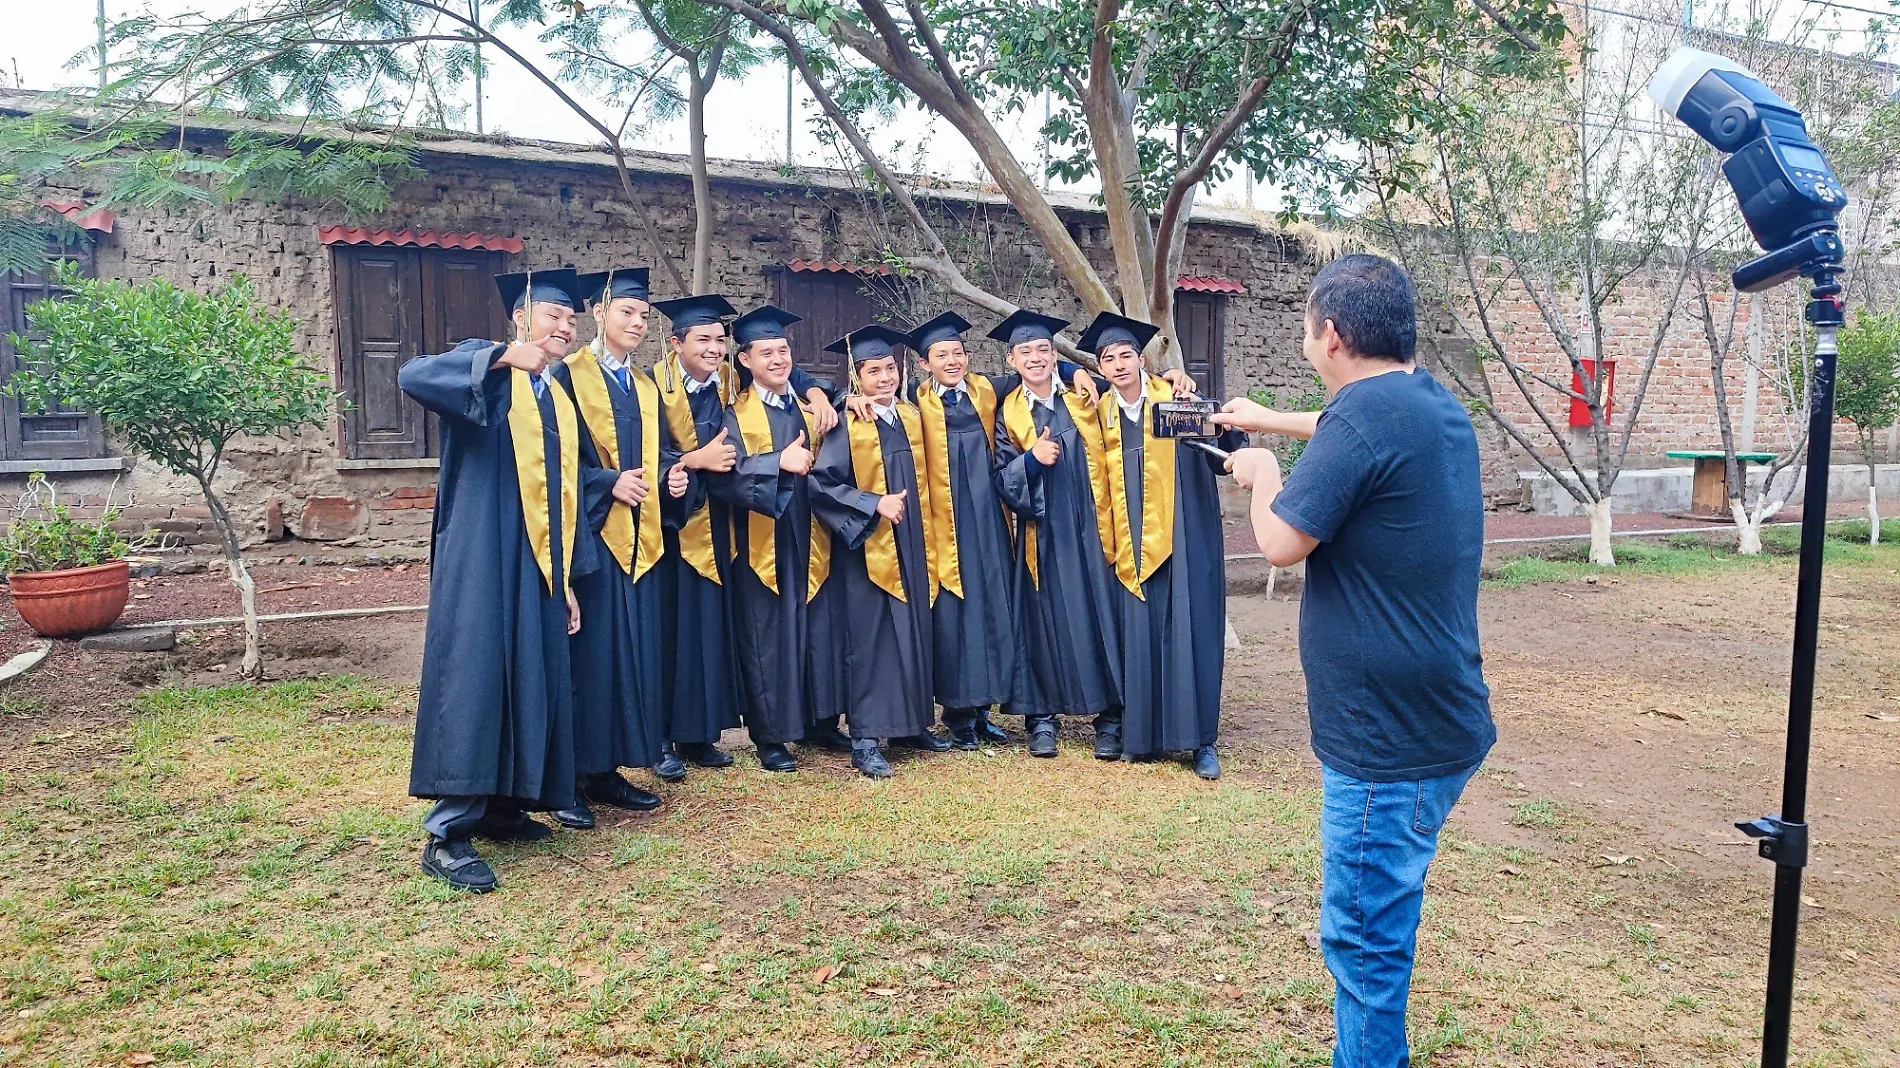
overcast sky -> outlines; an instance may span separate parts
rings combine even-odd
[[[89,58],[82,69],[66,70],[67,61],[92,47],[96,37],[95,0],[60,0],[52,3],[0,0],[7,8],[0,62],[5,83],[34,89],[93,84],[97,76]],[[783,161],[786,141],[786,76],[783,64],[764,68],[741,82],[719,82],[709,100],[710,153],[716,157]],[[581,143],[598,142],[598,136],[546,89],[506,58],[491,55],[484,90],[484,125],[486,132]],[[917,112],[909,112],[873,131],[873,139],[894,165],[959,180],[985,182],[988,176],[956,131]],[[795,162],[805,165],[838,165],[840,160],[812,136],[809,123],[818,113],[800,85],[794,95],[793,148]],[[999,125],[1024,165],[1033,172],[1041,170],[1041,151],[1036,133],[1042,117],[1040,112],[1006,117]],[[229,0],[106,0],[108,16],[116,20],[148,9],[160,14],[233,7]],[[642,135],[638,147],[684,153],[684,119]],[[1237,176],[1204,201],[1240,205],[1246,196],[1245,180]],[[540,59],[546,52],[529,34],[504,35],[511,45]],[[1255,198],[1260,207],[1276,207],[1263,189]],[[472,111],[466,124],[473,129]]]

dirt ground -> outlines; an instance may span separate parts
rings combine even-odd
[[[1450,857],[1434,877],[1427,927],[1477,930],[1484,945],[1459,966],[1492,984],[1460,991],[1442,961],[1419,997],[1443,1025],[1432,1064],[1738,1064],[1750,1060],[1773,872],[1731,825],[1779,810],[1794,565],[1777,560],[1715,575],[1602,579],[1485,589],[1479,607],[1501,741],[1451,820]],[[1802,1064],[1890,1064],[1900,1057],[1900,975],[1890,965],[1900,947],[1900,569],[1894,554],[1830,572],[1824,608],[1809,814],[1816,838],[1806,883],[1797,1041],[1827,1054],[1797,1059]],[[129,698],[156,685],[207,685],[229,680],[240,647],[235,627],[196,632],[173,654],[83,653],[61,642],[52,660],[0,696],[0,774],[58,776],[59,744],[95,738],[113,752]],[[1230,653],[1222,744],[1234,771],[1220,792],[1313,779],[1297,650],[1297,596],[1253,592],[1229,603],[1242,648]],[[352,674],[391,682],[395,696],[374,721],[401,729],[411,713],[424,619],[414,615],[269,626],[269,672],[276,680]],[[291,567],[259,568],[269,611],[363,603],[417,603],[426,573]],[[1591,1040],[1516,1044],[1519,1011],[1489,1003],[1507,970],[1524,989],[1557,985],[1579,1004],[1576,1019],[1536,1025]],[[746,778],[739,827],[729,827],[719,795],[681,796],[672,826],[716,826],[767,853],[788,825],[761,802]],[[215,614],[213,578],[200,575],[156,578],[135,606],[146,619]],[[1280,1025],[1311,1031],[1310,1056],[1324,1048],[1324,1006],[1278,1007]],[[1461,1046],[1452,1024],[1489,1013],[1499,1044]],[[1140,894],[1148,909],[1193,911],[1194,887]],[[819,759],[824,805],[855,782],[840,762]],[[826,1063],[934,1063],[865,1053],[888,1048],[873,1030],[858,1052]],[[1059,763],[1079,791],[1109,772],[1073,756]],[[414,863],[399,830],[395,841],[372,836],[394,872]],[[1619,1017],[1619,998],[1667,1002],[1652,1015]],[[545,862],[588,885],[590,859]],[[1221,818],[1182,792],[1186,824]],[[1140,1063],[1243,1063],[1231,1060],[1141,1055]],[[657,848],[636,827],[617,850]],[[631,1063],[730,1063],[665,1055]],[[1143,1015],[1102,994],[1123,1023]],[[1142,790],[1154,772],[1114,771]],[[985,1063],[1063,1063],[1017,1055]],[[971,791],[990,789],[989,780],[955,780]],[[1324,1063],[1259,1057],[1249,1064]],[[7,605],[10,641],[22,632]],[[352,724],[347,710],[318,720]]]

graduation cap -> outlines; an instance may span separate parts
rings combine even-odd
[[[735,341],[742,349],[758,341],[787,338],[786,330],[791,324],[801,321],[802,317],[771,305],[764,305],[735,320],[732,330]]]
[[[865,362],[890,356],[897,346],[910,344],[910,336],[904,333],[880,324],[874,324],[858,328],[827,346],[825,351],[848,355],[854,366]]]
[[[1156,326],[1109,311],[1104,311],[1096,316],[1077,342],[1078,349],[1099,356],[1105,348],[1118,344],[1129,344],[1139,354],[1160,329]]]
[[[724,317],[735,315],[737,310],[720,294],[702,294],[658,302],[652,305],[668,317],[672,324],[671,335],[682,338],[692,328],[721,322]]]
[[[572,267],[537,271],[502,274],[494,276],[503,303],[511,312],[519,310],[528,303],[530,278],[532,280],[532,300],[536,303],[552,303],[578,312],[584,309],[587,293],[576,271]]]
[[[649,268],[644,267],[610,269],[606,271],[579,275],[581,286],[592,302],[605,303],[616,299],[631,298],[649,302]]]
[[[972,326],[967,320],[953,312],[945,312],[917,326],[906,338],[906,344],[920,354],[927,357],[931,346],[944,341],[961,340],[961,332]]]
[[[1018,310],[1010,315],[989,332],[988,336],[1011,347],[1038,340],[1053,340],[1054,333],[1069,325],[1067,320],[1025,310]]]

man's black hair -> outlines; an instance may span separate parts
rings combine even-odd
[[[1340,258],[1323,268],[1312,283],[1307,302],[1307,316],[1316,326],[1330,319],[1350,352],[1360,357],[1402,363],[1413,360],[1416,346],[1416,310],[1413,284],[1400,266],[1385,258],[1368,254],[1354,254]]]

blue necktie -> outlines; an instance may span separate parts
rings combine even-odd
[[[547,394],[547,387],[545,379],[538,375],[531,377],[533,388],[537,399],[544,399]]]
[[[618,368],[614,371],[614,375],[620,386],[621,390],[624,394],[630,393],[631,390],[629,369],[624,366]]]

